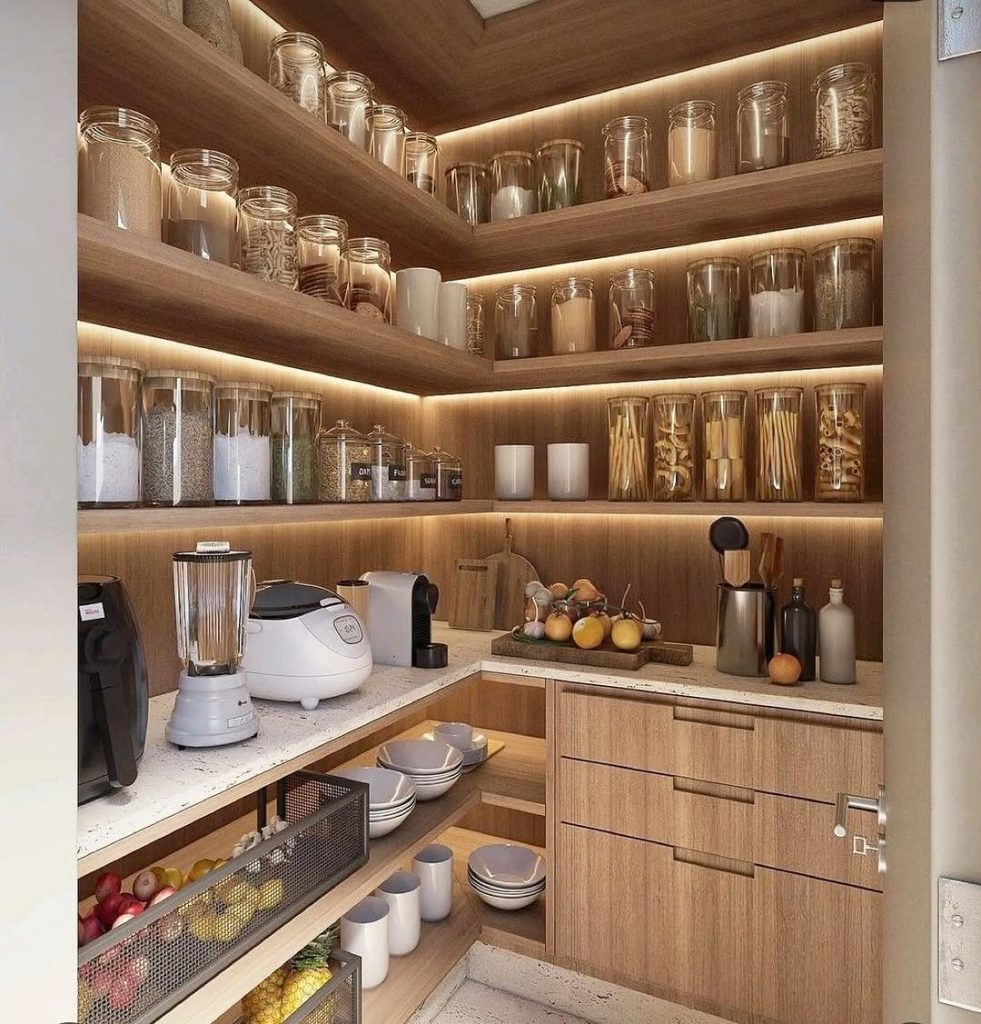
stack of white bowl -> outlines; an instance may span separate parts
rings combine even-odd
[[[377,756],[377,764],[381,767],[403,773],[411,779],[415,786],[417,801],[431,800],[443,795],[455,784],[462,774],[463,755],[460,750],[442,741],[425,739],[391,740],[380,747]]]
[[[501,910],[520,910],[532,904],[544,890],[546,885],[545,864],[543,857],[531,848],[513,844],[491,844],[477,848],[471,854],[468,861],[468,880],[471,887],[486,904]]]
[[[412,780],[401,772],[379,767],[355,767],[337,770],[335,775],[369,784],[369,837],[373,839],[387,835],[395,830],[408,818],[415,806],[417,798],[416,788]]]
[[[459,749],[463,753],[462,771],[468,772],[473,770],[487,759],[488,753],[488,741],[486,735],[475,730],[469,724],[457,722],[439,723],[434,727],[433,734],[435,739],[443,741]]]

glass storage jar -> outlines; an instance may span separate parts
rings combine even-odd
[[[236,223],[236,199],[238,184],[238,166],[236,161],[224,153],[205,149],[184,149],[171,155],[166,207],[168,243],[206,259],[228,265],[233,264],[237,248]]]
[[[447,452],[439,445],[435,445],[429,456],[436,479],[436,501],[457,501],[462,500],[463,492],[463,473],[461,460]]]
[[[368,151],[370,138],[367,123],[368,109],[372,104],[373,84],[367,76],[355,71],[341,71],[328,75],[325,82],[326,94],[326,122],[360,148]]]
[[[875,125],[875,77],[871,67],[864,62],[849,62],[830,67],[817,76],[812,86],[816,104],[815,133],[815,152],[818,159],[852,152],[869,150],[874,147]]]
[[[490,221],[490,177],[487,165],[474,162],[466,162],[453,165],[445,172],[446,200],[448,206],[468,223],[472,226]]]
[[[438,171],[438,141],[435,136],[421,132],[408,132],[405,137],[405,174],[408,181],[424,192],[435,195]]]
[[[386,241],[376,238],[366,237],[347,240],[341,250],[342,293],[345,306],[359,315],[386,322],[391,322],[392,288],[390,269],[390,250]]]
[[[564,354],[589,351],[594,351],[596,346],[595,328],[596,310],[593,278],[574,276],[556,281],[552,286],[551,301],[551,345],[553,354]]]
[[[737,173],[743,173],[783,166],[789,163],[790,145],[788,122],[787,84],[780,81],[770,80],[754,83],[740,90],[737,96]]]
[[[118,107],[102,106],[85,110],[80,118],[78,147],[78,204],[81,213],[160,242],[162,205],[158,126],[150,118],[136,111]]]
[[[407,445],[405,453],[406,465],[406,475],[407,499],[411,501],[434,501],[436,497],[436,489],[437,479],[433,461],[430,455],[411,445]]]
[[[815,485],[815,497],[817,501],[860,502],[865,499],[865,398],[866,386],[862,383],[841,383],[815,387],[817,438]]]
[[[741,264],[738,259],[730,257],[707,257],[690,263],[686,266],[689,340],[693,342],[725,340],[739,337],[741,308],[740,291]]]
[[[240,190],[237,201],[239,258],[240,269],[257,277],[295,289],[298,281],[296,225],[297,199],[293,193],[277,186],[258,186]]]
[[[535,355],[537,346],[537,288],[530,285],[513,284],[501,287],[497,292],[495,305],[496,351],[498,359],[524,358]]]
[[[651,156],[652,133],[647,118],[639,115],[629,115],[610,120],[602,130],[604,141],[604,175],[605,193],[608,199],[623,195],[632,195],[650,191],[653,178],[653,168]]]
[[[505,151],[492,156],[489,162],[490,184],[490,221],[499,221],[536,213],[537,201],[535,182],[535,162],[532,154],[522,151]]]
[[[627,268],[611,275],[610,279],[608,308],[609,324],[609,348],[614,349],[644,347],[654,344],[655,312],[655,276],[652,270],[642,268]]]
[[[756,499],[760,501],[799,501],[803,499],[802,438],[802,389],[798,387],[757,389],[756,394],[756,450],[757,476]]]
[[[584,147],[581,141],[570,139],[558,139],[545,142],[537,149],[538,197],[538,210],[543,211],[555,210],[577,205],[582,201],[581,165]]]
[[[715,118],[715,103],[705,100],[690,100],[672,107],[669,113],[668,144],[668,186],[689,184],[717,178],[717,144]]]
[[[352,427],[346,419],[338,419],[334,428],[322,430],[318,435],[319,499],[324,502],[366,502],[370,500],[371,482],[371,449],[365,436]]]
[[[406,442],[387,432],[383,425],[375,425],[366,437],[370,447],[370,501],[407,501],[406,450]]]
[[[268,80],[271,85],[301,107],[316,116],[322,121],[326,119],[326,82],[325,55],[323,45],[318,38],[308,33],[287,31],[277,35],[270,41],[268,51]]]
[[[270,406],[271,388],[250,382],[222,382],[217,385],[214,392],[215,418],[213,451],[214,455],[214,497],[217,504],[246,504],[268,502],[271,496],[271,415]]]
[[[317,435],[320,427],[321,399],[316,393],[297,391],[275,392],[271,397],[271,427],[272,449],[271,492],[273,502],[288,504],[313,503],[318,500],[318,468]]]
[[[348,225],[344,219],[333,215],[319,214],[300,217],[297,223],[298,286],[301,292],[337,305],[343,305],[341,292],[342,268],[342,251],[347,238]]]
[[[367,117],[369,137],[369,151],[375,158],[401,176],[405,177],[405,114],[397,107],[385,104],[374,104],[369,107]]]
[[[653,499],[663,501],[681,501],[694,499],[695,493],[695,441],[694,432],[696,395],[688,393],[656,395],[653,400],[654,465],[653,480]]]
[[[213,392],[216,378],[200,371],[164,370],[150,372],[144,377],[142,391],[142,491],[144,504],[163,506],[208,505],[213,504]]]
[[[707,501],[746,501],[748,496],[747,486],[748,480],[746,422],[747,393],[743,391],[712,391],[701,395],[703,435],[702,455],[703,467],[703,498]]]
[[[804,329],[804,250],[796,248],[778,248],[752,254],[749,259],[749,308],[751,337],[773,337],[801,333]]]
[[[814,313],[814,330],[818,331],[870,326],[874,325],[874,286],[875,242],[872,238],[856,238],[835,239],[816,247],[812,254]]]
[[[474,355],[483,356],[485,343],[484,308],[484,302],[483,297],[471,291],[468,291],[467,306],[467,326],[466,330],[467,344],[467,353]]]
[[[627,396],[608,399],[608,438],[609,442],[608,499],[616,501],[641,501],[649,499],[649,401],[646,397]]]
[[[140,405],[141,383],[145,367],[140,362],[114,357],[82,357],[77,367],[77,499],[79,507],[130,507],[138,505],[140,500]]]

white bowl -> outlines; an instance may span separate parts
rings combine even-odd
[[[491,895],[475,890],[479,898],[487,904],[499,910],[508,911],[520,910],[529,906],[537,900],[540,893],[534,893],[528,896],[517,898],[505,898]]]
[[[431,785],[417,785],[417,801],[423,802],[435,799],[443,795],[453,787],[460,777],[459,774],[447,781]]]
[[[462,769],[463,764],[454,767],[437,773],[418,773],[414,771],[404,770],[391,768],[387,763],[378,758],[378,765],[387,770],[391,770],[400,771],[415,783],[420,782],[436,782],[452,776],[458,773]]]
[[[411,814],[416,804],[412,804],[407,810],[398,815],[383,819],[369,819],[369,838],[373,839],[380,838],[391,833],[403,824]]]
[[[518,898],[543,891],[545,887],[545,880],[534,885],[513,890],[504,889],[490,885],[475,877],[472,873],[468,872],[468,881],[472,888],[481,892],[506,898]]]
[[[386,808],[400,805],[413,795],[415,788],[411,779],[405,774],[388,768],[376,767],[352,767],[337,770],[334,774],[344,778],[367,783],[370,789],[369,796],[369,808]]]
[[[369,811],[369,821],[376,821],[387,820],[391,818],[402,816],[411,811],[415,804],[417,799],[414,794],[411,799],[397,808],[374,811]]]
[[[473,850],[467,863],[474,876],[496,888],[508,890],[526,888],[545,879],[545,862],[543,857],[532,849],[517,844],[490,844]]]
[[[441,774],[458,767],[462,764],[463,756],[461,751],[443,741],[422,739],[388,741],[379,748],[377,759],[386,766],[413,776]]]

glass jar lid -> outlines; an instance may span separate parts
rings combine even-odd
[[[849,237],[831,240],[815,247],[811,256],[816,256],[830,252],[836,249],[852,252],[874,252],[876,245],[875,239],[864,237]]]
[[[771,249],[759,251],[750,255],[749,260],[751,266],[756,267],[769,261],[776,258],[785,258],[803,261],[806,256],[805,250],[797,247],[776,247]]]
[[[393,449],[403,449],[407,446],[405,441],[398,437],[386,431],[384,425],[376,424],[371,431],[366,436],[366,440],[375,448],[389,447]]]
[[[289,61],[297,63],[323,63],[325,56],[323,44],[320,39],[310,33],[294,31],[284,31],[273,37],[269,44],[268,51],[270,55],[276,53]]]
[[[380,238],[371,237],[349,238],[342,246],[342,253],[363,262],[376,261],[380,258],[386,260],[390,259],[390,251],[388,243]]]
[[[367,111],[368,118],[376,127],[400,130],[405,130],[406,114],[398,107],[390,104],[372,104]]]
[[[437,444],[429,454],[428,456],[436,465],[447,465],[459,463],[459,459],[443,449],[442,446]]]
[[[289,190],[278,186],[267,185],[265,186],[256,186],[240,190],[237,199],[238,209],[247,208],[247,212],[251,212],[260,216],[275,216],[290,217],[295,215],[297,208],[297,196]]]
[[[118,143],[148,150],[157,147],[159,140],[159,130],[157,124],[148,116],[132,109],[112,106],[98,106],[84,110],[80,117],[80,131],[98,141]]]
[[[196,390],[210,390],[217,383],[217,378],[213,375],[203,371],[168,369],[151,371],[144,379],[144,387],[148,389],[159,388],[173,388],[178,385]]]
[[[608,405],[625,404],[643,404],[648,402],[648,398],[644,396],[631,395],[625,396],[615,396],[607,399]]]
[[[710,116],[714,116],[716,107],[713,101],[701,99],[695,99],[680,102],[669,109],[669,120],[684,120],[696,122]]]
[[[438,141],[436,137],[430,134],[423,132],[414,131],[406,133],[405,140],[407,146],[414,146],[420,149],[427,149],[433,152],[438,151]]]
[[[815,394],[824,397],[839,394],[857,394],[865,392],[867,387],[865,383],[859,382],[841,382],[838,383],[819,385],[815,387]]]
[[[537,294],[537,287],[533,285],[513,283],[512,284],[504,285],[499,288],[496,294],[498,298],[508,300],[523,297],[529,297],[534,298]]]
[[[244,392],[255,399],[268,401],[272,394],[272,387],[258,382],[238,381],[221,381],[216,386],[215,390],[216,396],[228,397],[240,392]]]
[[[647,268],[625,268],[610,275],[610,283],[627,284],[635,284],[641,281],[650,282],[654,282],[655,278],[655,272]]]
[[[578,140],[569,138],[559,138],[545,141],[538,148],[536,152],[539,157],[547,150],[551,148],[564,147],[572,147],[582,151],[584,148],[584,143]]]
[[[702,402],[728,402],[745,401],[748,395],[747,391],[741,390],[717,390],[701,393]]]
[[[335,72],[326,77],[326,86],[330,89],[338,86],[338,91],[352,98],[361,93],[371,94],[374,89],[374,84],[365,74],[355,71],[348,70]]]
[[[693,393],[667,393],[654,396],[653,401],[656,405],[669,404],[694,403],[697,396]]]
[[[171,175],[180,183],[205,191],[226,191],[237,187],[239,171],[238,163],[230,156],[220,151],[200,148],[185,148],[172,153],[170,159]]]
[[[602,129],[602,134],[604,135],[627,131],[640,131],[646,134],[650,135],[650,126],[648,118],[642,115],[624,115],[608,122]]]
[[[764,80],[745,86],[737,92],[737,102],[741,104],[748,101],[769,101],[785,98],[788,90],[788,83],[778,80]]]
[[[755,393],[757,397],[765,400],[774,399],[794,399],[803,396],[803,388],[790,386],[783,387],[769,387],[756,389]]]
[[[365,441],[365,436],[351,426],[347,419],[338,419],[334,427],[324,431],[323,436],[335,442],[348,441]]]
[[[80,359],[77,369],[77,376],[85,377],[132,378],[142,376],[146,371],[145,364],[137,360],[113,356],[93,356]]]
[[[485,174],[488,172],[488,165],[481,162],[471,161],[457,162],[446,169],[443,176],[448,176],[460,170],[475,170]]]
[[[739,258],[724,256],[715,256],[711,257],[706,257],[695,260],[686,265],[686,271],[690,272],[711,266],[716,266],[722,269],[732,269],[739,270],[741,264]]]
[[[493,164],[504,159],[519,159],[530,162],[534,162],[534,157],[532,153],[526,151],[516,150],[506,150],[494,154],[490,157],[489,164]]]
[[[321,396],[316,393],[297,390],[274,391],[270,398],[273,403],[280,402],[294,401],[321,402]]]
[[[850,84],[867,78],[870,82],[874,83],[875,77],[871,66],[864,62],[856,61],[834,65],[826,69],[816,77],[812,86],[813,92],[839,82]]]

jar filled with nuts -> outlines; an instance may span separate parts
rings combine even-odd
[[[607,198],[639,194],[651,190],[652,174],[651,145],[652,135],[647,117],[630,114],[607,122],[602,131],[604,139],[604,167],[605,193]]]
[[[816,157],[820,159],[853,152],[869,150],[874,147],[875,125],[875,77],[871,67],[864,62],[850,62],[829,67],[817,77],[812,87],[816,97],[815,143]]]
[[[388,244],[381,239],[367,237],[350,239],[343,244],[341,268],[344,304],[358,315],[384,322],[391,322],[392,288],[390,269],[391,258]]]
[[[859,502],[865,499],[865,385],[861,383],[821,385],[815,389],[817,424],[817,459],[815,483],[815,496],[818,501]]]
[[[696,395],[687,393],[657,395],[653,401],[654,435],[654,461],[653,500],[678,501],[691,500],[694,496],[694,418]]]
[[[321,431],[318,437],[319,497],[322,502],[365,502],[371,499],[371,450],[367,439],[350,425],[349,421],[340,418],[332,429]]]

